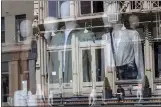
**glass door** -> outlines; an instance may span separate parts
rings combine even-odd
[[[80,67],[81,73],[80,75],[82,79],[81,82],[82,80],[81,89],[81,94],[90,94],[92,89],[92,88],[96,89],[96,92],[101,94],[103,87],[104,71],[105,71],[104,68],[104,49],[100,47],[92,47],[90,48],[81,48],[80,51]]]
[[[61,50],[54,50],[56,51],[51,51],[47,54],[49,54],[49,65],[48,69],[49,75],[49,81],[48,79],[49,85],[49,93],[52,93],[54,95],[59,96],[59,95],[61,92],[63,96],[69,96],[73,95],[72,92],[73,92],[72,90],[73,86],[72,81],[73,83],[72,77],[73,79],[72,74],[72,54],[71,50],[65,50],[67,51]]]
[[[62,81],[62,89],[61,87],[63,94],[63,96],[73,96],[73,72],[72,74],[73,70],[73,68],[72,64],[73,66],[72,59],[72,50],[68,50],[64,51],[61,51],[61,59],[62,59],[60,63],[61,63],[61,70],[60,75],[61,73],[60,77]],[[60,84],[61,86],[61,83]]]
[[[98,94],[102,95],[103,83],[104,78],[105,74],[105,69],[104,60],[105,62],[104,58],[105,60],[104,55],[104,48],[102,47],[94,47],[91,49],[95,52],[92,53],[92,57],[94,61],[92,62],[94,62],[93,66],[94,70],[94,74],[95,82],[94,80],[95,84],[95,88],[97,93]]]
[[[79,76],[80,74],[81,84],[81,94],[89,94],[91,91],[93,84],[93,80],[92,76],[93,78],[92,73],[93,73],[92,70],[92,59],[91,52],[91,48],[80,48],[79,55],[80,53],[79,66],[80,72]]]
[[[61,57],[62,59],[61,55],[61,51],[52,51],[48,52],[49,59],[48,60],[48,78],[49,76],[48,81],[49,95],[59,96],[59,93],[61,93],[60,90],[61,74],[60,74],[62,70],[61,67],[61,59],[62,61]]]

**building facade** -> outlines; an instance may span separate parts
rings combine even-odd
[[[1,63],[2,71],[2,102],[6,103],[8,98],[10,97],[13,98],[14,96],[15,91],[20,90],[23,88],[22,81],[25,80],[29,80],[27,76],[29,69],[28,65],[29,61],[28,53],[31,48],[30,45],[31,44],[24,41],[28,41],[27,40],[23,38],[22,34],[20,32],[21,27],[20,26],[21,22],[25,20],[29,20],[32,22],[34,19],[34,14],[33,16],[34,10],[34,2],[32,1],[2,1],[2,9],[1,22],[2,20],[1,29],[1,33],[2,57]],[[32,30],[28,36],[33,37]],[[32,25],[30,25],[30,28],[32,28]]]
[[[68,4],[70,9],[68,18],[61,18],[61,6],[65,1],[54,1],[50,0],[46,1],[40,0],[37,2],[37,7],[38,23],[41,34],[42,34],[39,39],[39,59],[36,65],[39,65],[41,74],[41,84],[43,89],[48,88],[48,95],[52,94],[56,97],[60,97],[60,92],[64,96],[83,95],[87,95],[91,92],[92,88],[96,89],[97,93],[102,94],[104,76],[108,77],[113,93],[116,93],[117,86],[122,85],[127,91],[131,84],[133,88],[133,94],[136,95],[136,88],[139,80],[118,80],[115,72],[105,72],[105,66],[106,61],[104,57],[105,44],[101,37],[104,33],[104,25],[102,20],[102,16],[106,9],[106,6],[110,3],[105,1],[72,1]],[[160,22],[161,12],[161,1],[126,1],[128,2],[120,1],[116,1],[121,4],[121,8],[120,12],[124,15],[124,21],[132,15],[136,15],[139,19],[139,25],[136,29],[139,33],[141,37],[141,41],[143,50],[144,65],[145,69],[144,73],[148,76],[150,86],[152,90],[152,94],[157,95],[161,95],[161,81],[160,63],[161,59],[160,55],[161,47],[160,43],[161,35],[161,26]],[[45,30],[45,24],[51,23],[52,23],[52,19],[47,23],[43,20],[48,17],[55,17],[59,23],[58,31],[64,25],[64,23],[74,17],[79,27],[78,29],[85,30],[87,29],[95,34],[95,41],[86,39],[81,40],[75,36],[72,36],[69,41],[66,52],[69,58],[67,61],[68,65],[68,69],[67,70],[68,74],[63,74],[62,69],[63,61],[64,43],[65,39],[55,39],[55,41],[52,45],[48,45],[45,39],[42,35],[44,35],[48,32],[52,32],[52,29],[48,31]],[[49,60],[53,60],[53,65],[51,65]],[[62,82],[63,78],[67,81]],[[85,33],[79,36],[87,35]],[[48,68],[52,66],[52,70]],[[89,54],[83,54],[87,52]],[[64,75],[67,77],[62,77]],[[54,19],[53,22],[54,25]]]
[[[132,94],[136,95],[137,86],[140,80],[134,79],[119,80],[117,76],[116,72],[105,72],[105,66],[109,57],[106,57],[106,42],[103,38],[103,35],[108,31],[104,30],[110,26],[105,26],[103,19],[103,15],[108,11],[107,8],[110,2],[104,1],[64,1],[42,0],[36,0],[32,1],[2,1],[2,18],[1,16],[2,23],[1,35],[2,49],[2,61],[3,95],[3,102],[6,102],[8,96],[13,97],[15,91],[23,89],[22,81],[27,80],[29,90],[34,85],[38,95],[44,95],[49,98],[51,94],[54,97],[66,97],[88,95],[90,94],[92,89],[96,89],[97,95],[102,95],[104,77],[107,77],[113,93],[116,93],[118,85],[120,85],[125,88],[126,95],[129,95],[128,90],[130,85],[132,88]],[[161,25],[160,21],[161,13],[161,1],[117,1],[120,5],[120,13],[122,16],[121,20],[125,23],[127,21],[126,29],[128,29],[129,17],[133,15],[137,17],[136,22],[140,24],[134,29],[139,32],[142,47],[144,63],[144,73],[148,78],[151,90],[153,95],[161,95],[161,70],[160,66],[161,56]],[[30,64],[29,50],[31,50],[30,42],[26,43],[26,42],[20,33],[20,23],[24,20],[30,20],[38,28],[38,32],[36,32],[37,37],[37,45],[38,55],[36,65],[36,80],[35,85],[32,83],[32,79],[29,78]],[[63,28],[70,22],[76,26],[67,40],[63,34],[66,29]],[[115,21],[118,20],[118,16],[115,16],[107,19]],[[50,44],[45,36],[51,37]],[[49,29],[45,27],[49,25]],[[33,33],[28,36],[33,36]]]

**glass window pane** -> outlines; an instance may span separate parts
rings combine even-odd
[[[95,53],[96,52],[95,60],[96,58],[96,81],[103,81],[104,77],[104,70],[105,72],[104,65],[104,49],[96,49]]]
[[[50,0],[48,1],[48,5],[49,9],[48,7],[48,13],[49,17],[55,17],[60,18],[60,10],[61,4],[65,1],[56,1]]]
[[[5,21],[4,17],[1,17],[1,42],[4,43],[5,43]]]
[[[21,14],[23,15],[16,15],[15,18],[16,20],[15,21],[16,25],[15,23],[16,36],[16,40],[17,42],[21,41],[25,40],[24,39],[19,32],[20,28],[20,25],[22,21],[26,20],[26,14]]]
[[[91,82],[92,81],[92,77],[91,66],[91,50],[83,50],[82,53],[82,59],[83,57],[82,61],[82,65],[84,66],[82,66],[83,72],[83,82]]]
[[[80,2],[81,6],[81,14],[87,14],[91,13],[91,1],[82,1]]]
[[[5,43],[5,31],[1,31],[1,42],[4,43]]]
[[[2,98],[1,96],[2,100],[0,101],[5,102],[7,102],[7,98],[9,97],[9,75],[7,74],[2,74],[2,84],[1,82],[2,86],[1,84],[2,88],[1,87],[2,91],[1,89],[2,93]]]
[[[70,51],[66,51],[64,52],[66,53],[62,52],[62,60],[63,58],[62,62],[63,66],[62,67],[63,73],[62,77],[63,75],[63,81],[64,83],[68,83],[72,82],[72,52]]]
[[[49,0],[48,3],[48,8],[49,6],[48,11],[48,15],[52,17],[58,17],[58,1]]]
[[[58,58],[59,56],[58,57],[58,52],[50,52],[49,59],[49,70],[48,68],[49,72],[48,70],[49,74],[49,83],[59,83],[59,74],[60,62]]]
[[[103,5],[103,1],[93,1],[93,13],[103,12],[103,8],[104,10]]]
[[[4,72],[8,72],[9,69],[8,62],[2,62],[1,65],[2,69],[1,67],[2,74]]]
[[[157,78],[161,78],[161,65],[160,67],[161,63],[161,43],[156,43],[158,42],[154,43],[155,53],[155,77]]]
[[[67,37],[69,38],[65,38],[64,33],[60,33],[60,34],[55,35],[57,36],[52,36],[51,41],[51,45],[54,45],[61,46],[65,45],[65,40],[67,40],[66,45],[71,45],[71,41],[72,37],[71,35],[69,36]]]
[[[1,30],[4,31],[5,31],[5,20],[3,16],[1,19]]]

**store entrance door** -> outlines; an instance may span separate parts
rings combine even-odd
[[[60,97],[61,92],[63,96],[63,97],[68,96],[72,96],[73,94],[73,85],[72,81],[73,83],[72,66],[72,53],[71,49],[67,49],[66,51],[62,50],[53,50],[48,52],[49,56],[49,65],[48,69],[49,75],[48,73],[49,77],[48,81],[49,85],[48,87],[49,89],[49,95],[50,93],[55,96]]]
[[[104,46],[101,41],[97,41],[94,43],[87,43],[86,46],[82,42],[82,47],[80,43],[79,54],[79,60],[80,74],[79,74],[81,81],[80,87],[81,93],[81,95],[88,95],[90,94],[92,89],[96,89],[97,95],[102,95],[103,83],[105,72],[104,74],[105,69],[104,64],[105,63],[104,58]]]

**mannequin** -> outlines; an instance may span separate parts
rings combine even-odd
[[[67,51],[66,49],[67,45],[71,44],[71,40],[72,36],[71,33],[74,29],[75,31],[76,25],[76,24],[75,20],[69,20],[65,22],[65,31],[62,33],[63,37],[62,39],[64,40],[63,43],[64,47],[63,45],[64,48],[63,51],[64,49],[63,54],[63,60],[62,64],[63,64],[62,68],[63,76],[63,82],[68,83],[72,81],[72,51]],[[61,6],[61,17],[62,19],[66,19],[66,18],[70,17],[70,1],[66,1],[62,3]]]
[[[139,26],[139,18],[135,15],[131,15],[129,18],[130,28],[134,30]]]
[[[31,42],[32,38],[31,34],[32,36],[32,22],[29,20],[25,20],[21,22],[20,25],[20,31],[21,35],[24,39],[23,43],[25,44],[29,44]]]
[[[107,63],[106,64],[106,71],[111,71],[112,67],[113,69],[114,67],[117,72],[118,73],[117,78],[121,80],[134,79],[140,79],[142,78],[144,74],[144,70],[143,59],[141,43],[139,42],[140,38],[139,34],[137,31],[124,29],[125,30],[120,29],[122,28],[121,19],[121,15],[119,14],[120,10],[120,5],[116,3],[112,3],[108,5],[107,10],[105,13],[107,17],[103,17],[103,20],[105,24],[109,22],[111,26],[110,33],[107,33],[103,35],[103,39],[107,40],[107,42],[106,49],[107,47],[106,53],[107,57],[106,58]],[[113,19],[109,17],[116,17],[117,20],[110,20],[108,19]],[[125,70],[125,68],[128,68],[128,70]],[[108,22],[105,21],[109,20],[108,21]]]
[[[29,60],[28,65],[30,84],[30,89],[29,93],[32,93],[28,95],[30,97],[27,97],[27,82],[28,82],[27,80],[23,81],[22,80],[23,87],[22,92],[21,90],[22,95],[26,98],[23,103],[27,103],[25,102],[30,99],[31,97],[33,102],[33,99],[35,103],[34,105],[38,104],[36,102],[36,68],[37,52],[37,45],[36,40],[33,40],[33,36],[31,36],[32,34],[32,22],[29,20],[25,20],[21,22],[20,27],[21,36],[25,38],[25,39],[24,43],[26,44],[30,44],[30,47],[31,49],[28,54],[28,58]],[[28,105],[32,105],[32,102],[28,102]],[[24,72],[23,70],[22,72]]]

